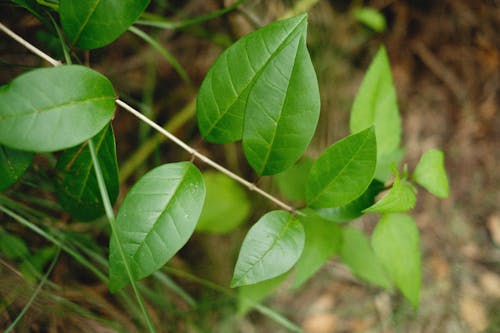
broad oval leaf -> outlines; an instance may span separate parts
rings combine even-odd
[[[138,280],[151,274],[160,268],[182,248],[191,236],[194,230],[202,209],[205,196],[205,188],[201,172],[191,162],[180,162],[160,166],[145,174],[131,189],[126,196],[119,210],[116,220],[116,237],[111,237],[110,248],[110,290],[114,292],[128,283],[128,276],[120,252],[121,247],[134,279]]]
[[[418,163],[413,175],[414,180],[420,185],[439,198],[447,198],[449,194],[449,187],[448,180],[444,164],[444,155],[442,151],[436,149],[432,149],[425,152]]]
[[[196,231],[202,231],[214,233],[225,233],[234,229],[246,220],[250,212],[251,204],[244,191],[240,185],[230,178],[223,174],[218,172],[209,171],[203,174],[206,188],[206,197],[202,212],[198,223],[196,227]]]
[[[340,251],[342,241],[341,228],[335,223],[324,219],[317,215],[311,210],[304,210],[305,216],[299,217],[305,231],[305,242],[303,251],[299,259],[296,264],[295,273],[295,277],[293,283],[293,288],[299,287],[319,270],[323,264]]]
[[[197,100],[197,116],[199,129],[203,137],[210,142],[223,143],[242,140],[244,117],[248,106],[247,100],[257,81],[272,79],[268,84],[275,85],[267,93],[264,103],[268,103],[272,99],[274,104],[279,103],[286,91],[289,82],[285,82],[276,71],[275,65],[277,56],[281,59],[285,56],[283,50],[292,43],[291,47],[298,48],[297,41],[305,36],[307,25],[307,15],[303,14],[292,18],[272,23],[243,37],[221,54],[209,71],[200,88]],[[303,54],[305,50],[305,45],[301,48],[300,61],[306,68],[306,74],[314,76],[314,71],[307,72],[309,59],[307,54]],[[312,97],[317,98],[315,102],[319,105],[319,93],[315,90]],[[317,83],[314,77],[314,81],[308,90],[317,89]],[[297,50],[291,50],[289,57],[295,58]],[[257,112],[263,108],[259,106],[255,106],[255,102],[251,105],[258,108]],[[290,75],[290,68],[283,73]],[[288,63],[294,59],[288,59]]]
[[[370,65],[357,94],[352,107],[350,121],[350,128],[352,133],[358,132],[371,126],[375,126],[379,162],[383,162],[382,156],[390,154],[397,149],[400,143],[402,130],[396,93],[393,83],[389,60],[385,48],[381,47]]]
[[[416,200],[416,190],[414,186],[409,182],[405,180],[400,180],[398,174],[395,178],[394,183],[392,187],[388,193],[378,201],[371,206],[364,210],[364,212],[391,213],[405,212],[411,209],[415,206]]]
[[[74,218],[83,221],[88,221],[104,215],[104,208],[96,177],[90,152],[87,143],[84,144],[68,149],[61,154],[56,165],[57,175],[56,177],[57,181],[56,185],[58,199],[62,207]],[[119,180],[115,141],[111,125],[108,125],[95,136],[92,138],[103,176],[107,189],[109,198],[112,204],[116,201],[119,189]]]
[[[389,214],[383,216],[376,226],[372,235],[372,245],[376,255],[396,285],[407,299],[416,307],[419,305],[419,295],[421,283],[421,262],[419,244],[419,233],[416,224],[410,216],[402,214]]]
[[[315,209],[316,214],[327,220],[339,223],[351,221],[363,215],[363,210],[374,204],[375,198],[384,188],[384,184],[374,178],[367,189],[361,196],[344,206],[337,207],[323,208]]]
[[[373,126],[360,132],[349,136],[337,142],[324,151],[323,153],[313,165],[309,174],[306,192],[307,202],[312,208],[321,208],[336,207],[345,205],[357,198],[366,190],[372,181],[376,165],[377,155],[375,134]]]
[[[33,154],[28,152],[11,149],[0,144],[0,191],[3,190],[16,182],[24,173],[31,163],[33,158]]]
[[[362,231],[349,227],[342,228],[342,245],[340,253],[342,261],[345,265],[347,265],[354,275],[365,281],[384,288],[388,289],[391,287],[391,283],[386,274],[382,265],[381,261],[378,260],[367,236]]]
[[[300,256],[304,245],[305,237],[304,230],[302,224],[293,217],[287,211],[271,211],[263,216],[248,232],[242,244],[231,283],[231,287],[236,287],[246,285],[253,284],[276,277],[286,272],[296,263]]]
[[[112,42],[129,28],[146,8],[150,1],[148,0],[87,0],[83,1],[65,0],[59,0],[59,13],[63,29],[68,37],[71,44],[84,49],[92,49],[101,47]]]
[[[72,65],[37,69],[21,75],[8,84],[0,88],[0,143],[16,149],[39,152],[49,152],[63,149],[77,145],[97,134],[112,119],[115,108],[115,93],[109,80],[97,72],[83,66]]]

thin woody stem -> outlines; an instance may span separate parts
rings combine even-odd
[[[116,104],[132,114],[169,139],[193,156],[243,185],[251,191],[255,191],[274,203],[281,208],[296,214],[303,215],[301,212],[297,211],[291,206],[265,191],[256,186],[254,183],[250,182],[229,170],[202,154],[162,127],[154,122],[132,107],[120,99],[115,99]],[[0,29],[16,41],[38,56],[55,66],[61,65],[60,61],[54,59],[28,42],[23,38],[15,33],[0,22]]]

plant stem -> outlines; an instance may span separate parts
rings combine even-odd
[[[253,183],[248,181],[222,166],[199,152],[151,120],[121,100],[116,98],[115,103],[120,106],[141,120],[166,137],[195,157],[245,186],[251,191],[254,191],[268,199],[283,209],[299,215],[303,215],[303,213],[297,211],[292,207],[269,193],[259,188]],[[16,34],[1,23],[0,24],[0,29],[27,48],[53,65],[56,66],[61,64],[60,62],[52,58]]]
[[[115,217],[101,170],[92,139],[88,140],[88,144],[94,168],[106,215],[109,221],[111,228],[112,236],[115,239],[129,279],[133,290],[145,319],[150,332],[155,333],[156,331],[152,320],[147,311],[140,293],[134,279],[126,256],[123,250],[122,245],[117,233]]]

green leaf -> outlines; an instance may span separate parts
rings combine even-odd
[[[86,142],[85,144],[68,149],[61,154],[56,165],[57,175],[57,193],[60,204],[70,215],[76,219],[83,221],[88,221],[104,215],[104,208],[93,166],[92,159]],[[115,141],[111,125],[108,125],[99,133],[93,138],[97,155],[110,200],[112,204],[115,202],[119,191],[119,179],[116,152]]]
[[[449,187],[448,180],[444,164],[444,155],[442,151],[434,149],[432,149],[425,152],[418,163],[413,175],[413,179],[431,193],[440,198],[447,198],[449,195]]]
[[[3,190],[13,184],[21,177],[32,162],[33,154],[28,152],[20,151],[16,150],[0,145],[0,190]]]
[[[249,231],[244,240],[240,251],[231,283],[231,287],[236,287],[256,283],[276,277],[286,272],[296,263],[300,256],[304,245],[305,236],[302,224],[285,211],[271,211],[263,216]]]
[[[401,136],[401,121],[398,108],[396,92],[393,83],[389,60],[385,48],[381,47],[371,64],[366,74],[354,101],[351,112],[350,123],[350,127],[352,134],[374,125],[376,134],[378,157],[380,157],[391,153],[399,147]]]
[[[134,279],[139,280],[153,273],[160,268],[182,248],[191,236],[194,230],[202,209],[205,196],[205,188],[201,172],[191,162],[180,162],[160,166],[145,174],[131,189],[126,196],[121,206],[116,219],[116,234],[121,244],[116,244],[115,237],[111,237],[110,248],[109,266],[110,282],[109,287],[112,292],[116,291],[128,283],[128,275],[117,246],[121,246],[126,257]]]
[[[21,259],[25,259],[29,257],[30,253],[29,249],[24,240],[20,237],[14,234],[12,234],[4,230],[0,229],[0,252],[7,258],[12,260]]]
[[[414,186],[409,182],[405,180],[400,180],[399,175],[396,175],[393,186],[388,193],[377,202],[363,211],[366,213],[368,212],[389,213],[395,213],[408,211],[414,207],[416,202],[416,190]]]
[[[345,222],[351,221],[363,215],[363,210],[371,206],[375,201],[375,197],[384,189],[384,184],[378,180],[374,179],[370,184],[366,191],[359,197],[351,202],[344,206],[336,207],[324,208],[320,208],[315,210],[316,214],[327,220],[340,223]]]
[[[84,49],[92,49],[101,47],[112,42],[128,29],[146,8],[150,1],[146,0],[88,0],[84,1],[64,0],[59,0],[59,11],[62,27],[69,39],[71,44]]]
[[[272,23],[242,38],[222,53],[209,71],[201,86],[197,100],[197,116],[199,128],[203,137],[210,142],[223,143],[237,141],[245,137],[246,155],[259,173],[266,174],[275,173],[277,166],[265,166],[273,158],[284,159],[289,167],[297,158],[292,158],[304,149],[309,141],[319,116],[319,96],[317,80],[305,44],[305,37],[307,26],[307,15],[303,14],[292,18]],[[284,136],[299,145],[288,151],[290,144],[280,152]],[[256,149],[256,144],[260,147],[256,153],[266,153],[255,159],[249,150]],[[249,122],[246,126],[246,135],[243,134],[244,120]],[[289,135],[288,131],[296,130],[295,136]]]
[[[313,160],[309,158],[303,158],[298,162],[290,168],[281,173],[274,176],[280,193],[287,199],[293,201],[297,201],[304,202],[306,198],[305,197],[307,180],[307,176],[313,164]]]
[[[109,80],[100,74],[84,66],[68,65],[49,68],[37,69],[21,75],[8,84],[0,88],[0,143],[16,149],[40,152],[47,152],[59,150],[74,146],[96,135],[112,119],[115,108],[115,93]]]
[[[389,214],[383,216],[376,226],[372,235],[372,245],[376,255],[397,286],[408,300],[416,307],[418,306],[421,281],[421,263],[419,245],[419,233],[416,224],[410,216],[402,214]]]
[[[324,219],[317,215],[312,210],[305,210],[304,212],[307,216],[299,218],[305,230],[305,242],[303,251],[296,265],[296,271],[293,284],[293,288],[298,288],[306,281],[318,271],[325,262],[340,251],[341,243],[341,228],[335,223]]]
[[[357,198],[367,189],[373,178],[376,164],[376,142],[374,128],[369,128],[358,133],[349,136],[337,142],[324,151],[312,167],[309,175],[306,193],[307,203],[314,208],[321,208],[336,207],[345,205]]]
[[[377,166],[375,172],[375,178],[383,182],[387,181],[392,177],[394,168],[397,169],[406,152],[404,148],[398,148],[390,153],[377,156]]]
[[[225,233],[231,231],[245,221],[250,213],[251,205],[247,197],[245,192],[239,184],[222,173],[209,171],[203,174],[206,188],[206,198],[200,218],[196,228],[197,231],[204,231],[214,233]]]
[[[274,278],[262,281],[258,283],[249,285],[245,285],[238,288],[238,314],[243,315],[250,309],[255,305],[261,302],[268,296],[278,287],[282,284],[289,274],[288,272]]]
[[[354,275],[363,280],[378,286],[388,289],[392,286],[386,275],[380,261],[377,258],[371,245],[369,240],[364,233],[356,229],[349,227],[342,228],[342,245],[340,254],[341,256],[342,262],[348,266]]]
[[[355,18],[360,22],[372,30],[379,33],[385,31],[387,27],[385,17],[377,10],[373,8],[367,7],[364,7],[355,9],[354,14]]]

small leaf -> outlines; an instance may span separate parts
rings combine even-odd
[[[376,255],[405,297],[416,307],[419,305],[419,295],[421,283],[421,263],[419,245],[419,235],[417,227],[413,220],[410,216],[402,214],[390,214],[383,216],[377,225],[372,235],[372,245]]]
[[[403,212],[407,211],[411,209],[415,206],[416,200],[416,190],[414,186],[409,182],[405,180],[400,180],[399,175],[396,175],[393,186],[388,193],[377,202],[368,208],[364,210],[364,212],[393,213]]]
[[[110,281],[109,288],[113,293],[128,283],[128,276],[118,246],[122,248],[133,277],[137,280],[141,279],[153,273],[160,268],[182,248],[191,236],[194,230],[202,209],[205,196],[205,188],[202,175],[198,169],[190,162],[180,162],[160,166],[145,174],[129,191],[121,206],[116,219],[116,235],[120,243],[115,242],[116,237],[111,237],[110,248]]]
[[[360,22],[372,30],[376,32],[384,32],[386,29],[386,21],[384,16],[377,10],[373,8],[367,7],[363,7],[355,9],[354,14],[355,18]]]
[[[393,83],[389,60],[385,48],[381,47],[370,65],[354,101],[351,112],[350,123],[350,127],[352,134],[374,125],[376,134],[378,157],[390,154],[399,147],[401,136],[401,121],[397,101],[396,92]],[[384,161],[379,159],[380,162]]]
[[[238,288],[238,314],[243,315],[255,305],[258,304],[271,294],[274,290],[282,284],[289,274],[288,272],[274,278],[263,281],[255,284],[247,285],[242,286]]]
[[[89,149],[87,143],[85,143],[79,146],[68,149],[61,154],[56,165],[57,175],[57,193],[60,204],[70,215],[76,219],[83,221],[88,221],[104,215],[104,209],[101,196],[97,182]],[[115,141],[111,125],[108,125],[92,139],[95,145],[96,152],[107,189],[110,200],[112,204],[116,201],[119,189],[119,179],[116,152]]]
[[[379,180],[383,182],[387,182],[393,175],[393,169],[395,168],[397,169],[406,152],[404,148],[399,148],[388,154],[380,155],[377,158],[377,166],[375,172],[375,176],[374,174],[375,179]]]
[[[305,236],[302,224],[292,217],[288,212],[282,211],[271,211],[263,216],[248,232],[244,240],[240,251],[231,283],[231,287],[236,287],[246,285],[253,284],[276,277],[286,272],[296,263],[300,256],[304,245]]]
[[[76,46],[85,49],[92,49],[101,47],[110,43],[127,30],[147,7],[150,1],[148,0],[90,0],[84,1],[64,0],[59,0],[59,12],[62,26],[71,43]]]
[[[225,233],[231,231],[245,221],[250,213],[251,205],[243,189],[236,182],[225,175],[217,172],[205,172],[203,175],[206,188],[206,198],[200,218],[196,228],[197,231],[204,231],[214,233]]]
[[[12,260],[21,259],[25,259],[29,257],[30,253],[29,249],[24,240],[20,237],[14,234],[9,233],[1,228],[0,230],[0,252],[7,258]]]
[[[293,284],[293,288],[298,288],[306,281],[318,271],[325,262],[340,251],[341,243],[341,229],[336,223],[323,219],[310,210],[303,211],[307,216],[299,218],[305,230],[305,240],[304,249],[296,265],[296,271]]]
[[[84,66],[69,65],[50,68],[45,68],[33,70],[18,77],[8,84],[0,88],[0,143],[16,149],[40,152],[49,152],[63,149],[77,145],[97,134],[112,119],[115,108],[115,93],[109,80],[100,74]]]
[[[418,163],[413,175],[414,180],[420,185],[439,198],[447,198],[449,195],[449,187],[448,180],[444,164],[444,155],[442,151],[434,149],[432,149],[425,152]]]
[[[16,182],[24,173],[30,165],[32,161],[33,155],[32,153],[11,149],[7,147],[0,145],[0,191],[5,189]]]
[[[281,173],[274,176],[280,193],[287,199],[293,201],[297,201],[304,202],[306,198],[305,197],[307,180],[307,176],[313,164],[313,160],[309,158],[304,158],[298,162],[290,168]]]
[[[289,65],[293,65],[298,46],[297,41],[305,35],[307,24],[307,16],[303,14],[292,18],[272,23],[243,37],[231,46],[220,55],[209,71],[200,88],[197,100],[197,116],[199,129],[203,137],[210,142],[223,143],[242,140],[243,132],[243,121],[246,111],[249,107],[258,109],[254,110],[250,109],[250,113],[264,113],[263,107],[256,103],[279,103],[287,93],[288,81],[277,72],[276,58],[290,57],[283,60]],[[260,101],[256,98],[260,92],[255,95],[251,104],[246,102],[257,81],[270,80],[268,84],[274,87],[266,91],[266,98]],[[308,67],[308,55],[302,53],[300,63]],[[319,94],[315,90],[313,96],[305,99],[315,98]],[[312,82],[312,89],[317,88],[317,82]],[[291,54],[284,54],[284,48],[292,52]],[[290,68],[283,73],[290,75]],[[315,72],[305,72],[312,76]],[[262,82],[258,85],[262,87],[266,82]],[[300,49],[304,52],[305,44]],[[281,107],[274,112],[281,112]]]
[[[360,196],[368,187],[373,178],[376,164],[376,141],[373,127],[349,136],[337,142],[328,148],[318,159],[312,167],[309,175],[306,194],[307,198],[307,203],[314,208],[323,208],[343,206]]]
[[[386,275],[382,265],[375,255],[369,240],[362,231],[349,227],[342,228],[342,239],[341,256],[342,262],[348,266],[354,275],[365,281],[384,288],[388,289],[392,286]]]
[[[344,206],[327,208],[320,208],[315,210],[316,214],[327,220],[340,223],[345,222],[351,221],[363,215],[363,210],[371,206],[375,201],[375,197],[384,189],[384,184],[378,180],[374,179],[370,184],[367,190],[359,197],[353,201]]]

